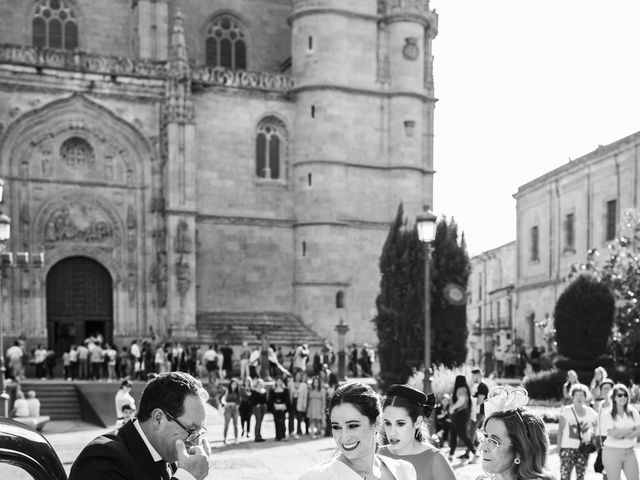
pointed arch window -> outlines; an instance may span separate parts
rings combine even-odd
[[[266,117],[258,126],[256,140],[256,177],[261,178],[275,180],[284,178],[283,172],[285,164],[286,129],[284,123],[276,117]]]
[[[205,51],[205,64],[213,66],[221,66],[236,70],[247,69],[247,54],[246,37],[241,24],[231,16],[227,15],[223,15],[213,19],[209,25],[206,32]]]
[[[64,49],[71,50],[78,47],[78,32],[77,19],[73,10],[67,0],[38,0],[36,3],[32,20],[32,40],[35,47]]]

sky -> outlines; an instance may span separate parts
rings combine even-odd
[[[432,44],[436,103],[434,127],[434,213],[454,218],[465,235],[469,254],[474,255],[515,240],[516,204],[513,195],[520,186],[576,158],[640,130],[640,0],[431,0],[430,5],[439,14],[439,32]]]

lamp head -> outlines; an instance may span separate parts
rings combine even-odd
[[[427,243],[433,241],[435,236],[435,230],[437,217],[429,210],[427,210],[416,217],[416,223],[418,232],[418,236],[421,241]]]

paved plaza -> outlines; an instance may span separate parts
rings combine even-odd
[[[210,479],[239,480],[296,480],[305,469],[334,455],[335,451],[333,438],[321,438],[312,440],[310,436],[304,436],[299,440],[291,439],[280,443],[273,440],[275,433],[271,415],[267,415],[263,427],[263,436],[268,440],[263,443],[256,443],[249,439],[242,439],[239,444],[232,444],[225,446],[222,442],[222,417],[213,407],[209,407],[207,428],[209,432],[208,436],[213,448]],[[80,422],[59,422],[49,422],[45,427],[44,434],[56,450],[67,472],[84,445],[97,436],[112,429],[99,428],[89,424]],[[458,480],[474,480],[483,473],[480,464],[462,464],[455,460],[453,464]],[[549,469],[559,479],[559,459],[553,445],[549,461]],[[585,480],[601,480],[602,476],[593,472],[592,463],[596,455],[592,455]],[[464,451],[459,449],[457,455]]]

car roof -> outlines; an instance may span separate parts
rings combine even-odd
[[[0,457],[1,461],[19,466],[30,472],[36,479],[49,480],[68,480],[65,471],[55,451],[45,437],[35,430],[25,425],[10,419],[0,417]]]

